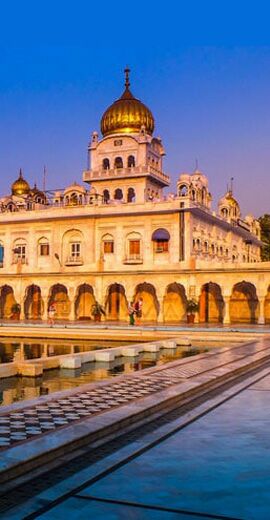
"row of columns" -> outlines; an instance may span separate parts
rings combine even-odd
[[[231,292],[230,294],[227,288],[223,290],[222,295],[224,303],[223,316],[223,324],[231,324],[230,311]],[[76,319],[75,310],[75,304],[77,287],[64,285],[67,289],[70,302],[70,306],[69,319],[73,321]],[[260,293],[257,295],[258,301],[258,324],[265,324],[265,294]],[[41,319],[46,320],[47,318],[47,312],[50,295],[50,288],[44,288],[40,287],[42,299],[44,304],[42,310]],[[102,279],[96,278],[94,293],[96,300],[104,304],[105,304],[105,296],[102,284]],[[164,318],[163,306],[162,304],[164,296],[164,292],[160,287],[156,287],[156,295],[160,305],[159,311],[157,319],[158,323],[164,323]],[[24,291],[20,285],[21,284],[16,284],[13,289],[15,300],[20,304],[22,309],[24,308]],[[194,287],[194,294],[191,294],[186,288],[186,293],[189,293],[189,297],[194,297],[198,302],[201,288],[196,285]],[[125,294],[128,302],[134,298],[134,287],[127,287]],[[196,316],[195,322],[199,322],[199,317]]]

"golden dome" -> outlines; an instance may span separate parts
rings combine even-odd
[[[35,183],[33,188],[30,191],[31,196],[37,198],[37,197],[41,197],[41,198],[45,199],[46,197],[44,192],[38,189],[36,183]]]
[[[228,191],[225,196],[226,202],[227,200],[230,205],[235,205],[239,206],[239,205],[236,199],[233,197],[232,192],[233,191]]]
[[[136,133],[140,132],[142,126],[144,127],[146,133],[152,135],[154,128],[154,119],[150,110],[139,100],[135,98],[129,89],[130,84],[129,79],[129,69],[125,69],[126,80],[125,81],[125,90],[120,98],[113,103],[104,113],[101,120],[101,131],[104,137],[111,134],[120,133]]]
[[[30,187],[26,180],[25,180],[22,175],[22,171],[20,168],[19,176],[17,180],[13,183],[11,188],[12,194],[13,195],[17,196],[26,195],[30,193]]]

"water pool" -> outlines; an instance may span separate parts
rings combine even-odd
[[[98,362],[84,363],[81,368],[75,370],[65,369],[44,370],[42,377],[35,378],[23,377],[11,377],[0,380],[0,406],[8,405],[14,402],[31,399],[44,395],[59,391],[77,387],[84,384],[111,378],[122,374],[126,374],[169,362],[190,355],[195,355],[201,352],[208,350],[206,346],[202,346],[189,349],[178,347],[175,349],[163,349],[156,353],[141,353],[137,358],[123,357],[119,357],[110,363]],[[15,359],[16,357],[16,352],[20,353],[23,347],[26,359],[38,359],[46,347],[48,355],[56,355],[70,353],[71,345],[50,344],[54,349],[50,351],[47,343],[42,343],[36,344],[22,343],[17,351],[15,346]],[[95,341],[82,345],[77,344],[72,346],[74,352],[80,352],[82,348],[90,350],[96,348],[106,348],[109,346],[127,345],[127,342],[99,342]]]

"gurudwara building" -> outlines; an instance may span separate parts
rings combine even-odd
[[[181,173],[174,190],[170,189],[170,178],[163,170],[164,147],[161,139],[154,134],[154,118],[150,110],[131,93],[127,69],[123,95],[105,111],[101,120],[101,138],[95,130],[90,138],[88,168],[83,173],[84,185],[75,183],[58,192],[43,192],[35,186],[31,189],[21,170],[11,189],[11,193],[0,198],[0,317],[6,319],[12,317],[16,302],[21,306],[21,319],[46,319],[49,305],[54,301],[57,319],[74,320],[90,318],[92,305],[96,300],[104,306],[107,320],[127,320],[127,302],[139,297],[143,297],[143,321],[148,322],[185,322],[187,299],[196,299],[201,306],[196,320],[204,322],[258,322],[270,321],[269,264],[260,262],[260,225],[250,214],[243,218],[237,201],[230,190],[219,200],[217,212],[211,209],[212,199],[206,175],[197,169],[191,173]]]

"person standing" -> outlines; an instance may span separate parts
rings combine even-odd
[[[49,307],[48,312],[48,325],[49,323],[50,327],[53,327],[54,323],[54,319],[56,311],[56,309],[55,302],[52,302]]]
[[[129,322],[129,324],[132,326],[134,326],[135,322],[135,314],[134,301],[130,301],[128,305]]]
[[[135,305],[136,323],[136,325],[141,325],[142,312],[143,300],[141,297],[136,301]]]

